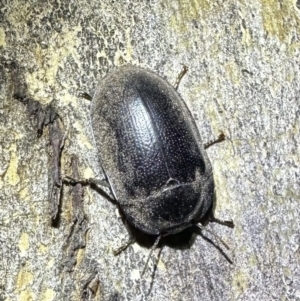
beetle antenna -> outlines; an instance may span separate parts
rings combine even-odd
[[[141,275],[143,276],[148,265],[148,263],[153,252],[158,245],[160,241],[162,236],[160,234],[156,239],[152,247],[151,248],[151,249],[146,262]]]
[[[230,250],[229,246],[216,234],[211,230],[208,229],[201,224],[199,224],[201,223],[197,224],[197,227],[202,230],[204,230],[210,233],[211,234],[221,242],[226,248],[226,249]]]

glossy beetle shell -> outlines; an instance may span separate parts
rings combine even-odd
[[[93,98],[91,112],[93,130],[102,166],[114,197],[119,204],[128,221],[141,231],[153,235],[167,235],[180,232],[191,225],[198,223],[211,208],[213,201],[214,184],[211,165],[204,149],[198,130],[189,110],[177,91],[163,79],[156,74],[134,66],[126,66],[112,71],[101,80]]]

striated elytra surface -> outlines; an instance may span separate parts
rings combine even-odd
[[[179,232],[188,227],[199,222],[212,206],[214,186],[211,165],[202,144],[198,130],[192,117],[186,105],[175,89],[162,78],[151,72],[129,65],[112,71],[102,79],[94,95],[91,113],[94,135],[102,165],[113,194],[130,223],[143,232],[154,235],[166,235]]]

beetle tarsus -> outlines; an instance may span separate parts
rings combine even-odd
[[[182,70],[177,77],[177,78],[174,84],[174,88],[177,90],[181,81],[181,80],[186,73],[187,73],[188,69],[189,68],[185,65],[183,65],[183,69]]]
[[[231,228],[235,228],[233,227],[235,226],[233,221],[228,220],[224,220],[216,218],[213,216],[211,216],[209,220],[211,221],[209,222],[215,222],[219,224],[224,225]]]
[[[214,144],[219,143],[225,140],[226,138],[224,133],[222,132],[221,132],[217,139],[213,140],[210,141],[204,144],[204,148],[206,149],[213,145]]]

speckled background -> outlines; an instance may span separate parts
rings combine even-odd
[[[300,207],[299,132],[300,96],[299,52],[300,48],[299,23],[300,11],[295,1],[225,1],[187,0],[94,1],[40,1],[2,0],[0,4],[0,203],[0,300],[44,301],[57,300],[81,300],[80,294],[86,278],[95,273],[100,281],[95,300],[300,300],[300,250],[299,219]],[[211,147],[208,151],[214,170],[217,202],[215,216],[233,219],[236,226],[233,230],[217,224],[208,225],[232,248],[227,251],[210,233],[202,233],[217,245],[215,246],[200,236],[196,237],[189,247],[164,246],[154,276],[153,269],[158,250],[153,253],[144,277],[140,275],[149,253],[149,246],[134,244],[118,256],[113,256],[112,250],[126,242],[128,234],[116,207],[90,188],[85,188],[84,207],[90,228],[86,237],[86,248],[79,250],[74,270],[70,272],[61,269],[61,262],[66,256],[63,246],[71,221],[70,188],[64,188],[60,227],[51,227],[48,196],[49,168],[48,131],[39,139],[23,104],[13,98],[11,74],[3,62],[12,60],[18,62],[24,74],[30,97],[45,105],[51,102],[61,117],[67,135],[62,160],[64,174],[70,173],[69,159],[73,154],[79,157],[81,177],[102,176],[92,142],[88,101],[77,96],[80,90],[92,94],[99,80],[112,68],[129,63],[153,70],[173,84],[184,63],[190,70],[180,84],[179,92],[192,112],[204,141],[212,140],[222,129],[228,138],[225,142]],[[233,262],[229,263],[216,246],[222,249]]]

